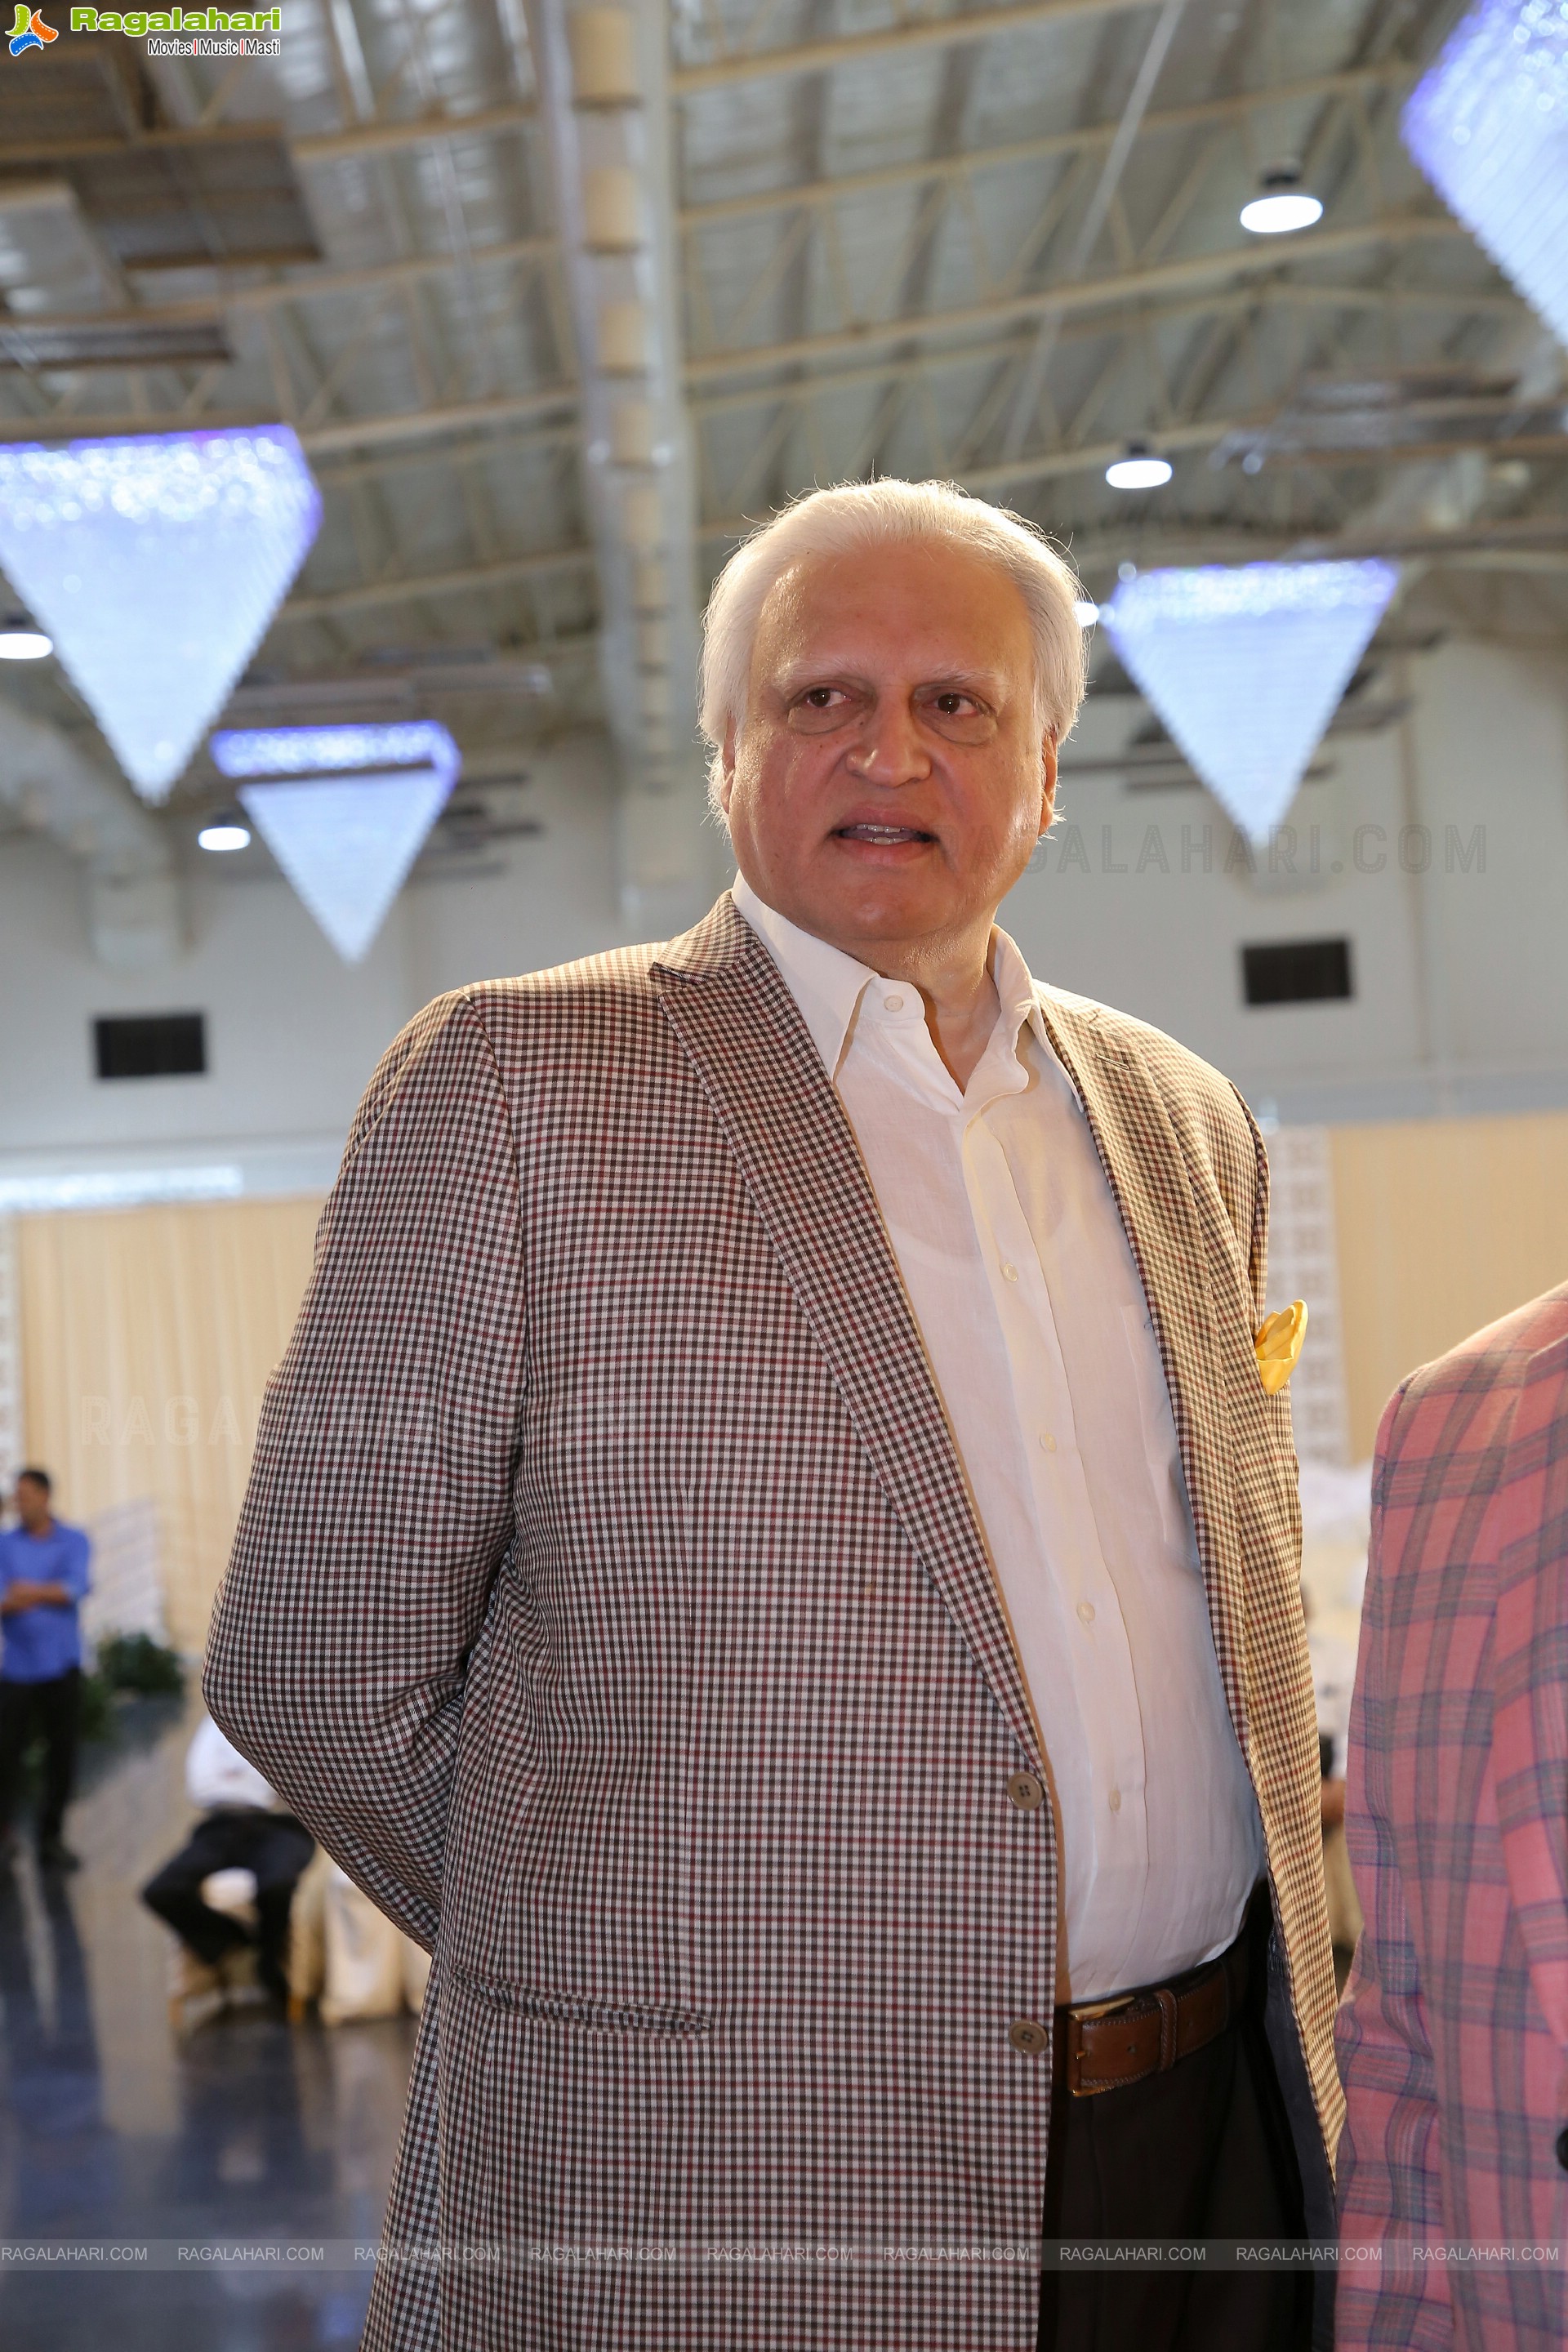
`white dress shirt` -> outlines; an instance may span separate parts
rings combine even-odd
[[[232,1745],[210,1717],[204,1717],[189,1746],[185,1769],[186,1797],[193,1805],[205,1811],[225,1809],[269,1810],[277,1805],[276,1794],[262,1776]]]
[[[973,1498],[1049,1765],[1061,1846],[1062,1986],[1076,2003],[1163,1980],[1221,1951],[1234,1938],[1266,1853],[1256,1801],[1224,1697],[1169,1398],[1142,1283],[1079,1098],[1050,1045],[1034,982],[1016,945],[999,929],[992,936],[998,1021],[966,1089],[960,1090],[937,1054],[916,987],[887,979],[768,908],[742,878],[733,899],[776,961],[836,1087],[861,1151]]]

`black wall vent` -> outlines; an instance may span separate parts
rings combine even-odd
[[[1352,998],[1353,992],[1349,940],[1342,938],[1272,942],[1241,947],[1245,997],[1247,1006],[1264,1006]]]
[[[197,1013],[96,1018],[93,1024],[97,1076],[102,1081],[204,1075],[207,1069],[204,1014]]]

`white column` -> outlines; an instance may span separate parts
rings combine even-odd
[[[1343,1466],[1348,1455],[1348,1423],[1331,1153],[1327,1129],[1287,1126],[1267,1138],[1271,1180],[1267,1300],[1270,1312],[1302,1298],[1309,1309],[1309,1325],[1302,1353],[1289,1383],[1293,1429],[1300,1459]]]

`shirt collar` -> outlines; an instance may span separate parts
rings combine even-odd
[[[772,955],[794,997],[830,1078],[836,1077],[863,992],[876,971],[820,938],[799,928],[764,903],[743,877],[738,876],[731,887],[732,901]],[[1047,1053],[1051,1052],[1035,983],[1020,950],[1006,932],[993,927],[991,970],[999,1002],[998,1025],[1010,1050],[1016,1048],[1020,1031],[1026,1024]]]

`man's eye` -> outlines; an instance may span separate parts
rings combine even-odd
[[[942,715],[952,716],[964,715],[975,708],[970,697],[955,692],[939,695],[935,705]]]
[[[837,690],[828,687],[819,687],[807,691],[804,698],[805,702],[813,709],[823,709],[830,708]]]

